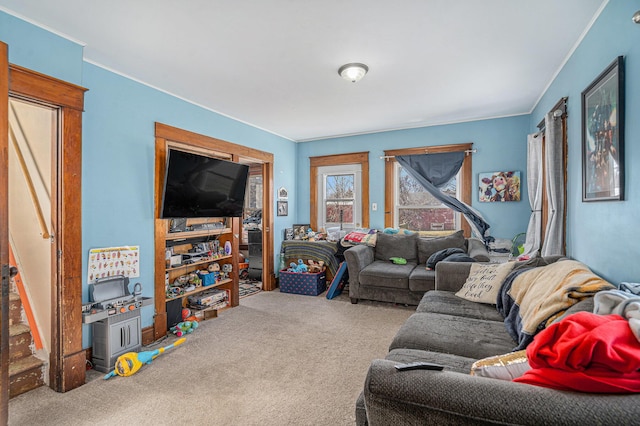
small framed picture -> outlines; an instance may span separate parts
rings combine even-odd
[[[280,187],[278,190],[278,199],[281,200],[287,200],[288,198],[288,192],[286,188],[284,187]]]
[[[294,229],[292,228],[285,228],[284,233],[285,234],[284,237],[285,240],[293,240],[294,238]]]
[[[288,216],[288,201],[277,201],[277,216]]]
[[[294,235],[294,239],[303,239],[303,236],[307,235],[307,234],[311,229],[310,224],[295,224],[293,225]]]

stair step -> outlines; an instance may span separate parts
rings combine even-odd
[[[21,322],[21,318],[22,304],[20,298],[18,294],[14,292],[9,292],[9,325],[17,324]]]
[[[11,362],[9,366],[9,376],[10,390],[9,394],[11,398],[34,389],[43,385],[44,384],[42,367],[45,363],[41,360],[31,354],[30,356],[17,360]]]
[[[30,328],[24,324],[14,324],[9,327],[9,354],[10,362],[12,362],[32,355],[32,351],[31,347],[32,341],[32,336],[30,332]]]

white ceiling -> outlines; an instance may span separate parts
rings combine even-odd
[[[83,54],[86,60],[246,123],[296,141],[524,114],[530,112],[607,0],[205,0],[113,0],[107,1],[67,0],[0,0],[0,9],[86,44]],[[351,83],[337,76],[338,67],[349,62],[365,62],[371,69],[361,82]]]

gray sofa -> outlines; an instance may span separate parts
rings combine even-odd
[[[391,344],[386,358],[373,361],[370,366],[363,391],[356,403],[356,424],[361,425],[458,425],[462,424],[587,425],[640,424],[640,395],[595,394],[563,391],[525,384],[470,375],[471,366],[476,360],[510,352],[516,344],[507,332],[501,316],[493,305],[475,303],[455,296],[455,292],[462,287],[472,265],[461,263],[441,262],[436,265],[436,289],[425,294],[415,312],[400,329]],[[413,370],[397,372],[395,364],[425,361],[445,366],[444,371]],[[557,321],[575,312],[593,310],[593,298],[589,297],[572,306]],[[544,263],[553,262],[558,258],[544,258]]]
[[[349,294],[352,303],[357,303],[359,299],[363,299],[414,305],[419,303],[424,293],[435,288],[435,270],[427,270],[426,265],[427,261],[433,254],[446,249],[461,249],[465,255],[481,262],[489,262],[489,255],[483,243],[476,239],[466,239],[461,230],[449,236],[437,238],[420,237],[415,233],[410,235],[378,233],[375,247],[360,245],[349,248],[344,254],[347,263],[349,276]],[[407,264],[395,264],[389,260],[392,256],[406,259]]]

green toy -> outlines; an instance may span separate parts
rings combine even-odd
[[[397,257],[391,257],[389,260],[393,262],[395,264],[403,265],[407,264],[407,260],[405,258]]]

